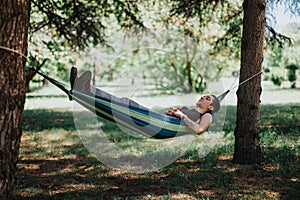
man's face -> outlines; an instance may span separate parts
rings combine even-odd
[[[213,96],[207,95],[206,96],[202,96],[198,101],[197,103],[197,107],[209,109],[210,105],[211,107],[214,99],[214,98]]]

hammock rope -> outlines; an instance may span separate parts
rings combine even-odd
[[[263,71],[261,71],[248,78],[243,81],[237,85],[230,89],[233,89],[242,85],[249,81],[255,77],[263,73]]]
[[[69,96],[69,98],[71,98],[71,94],[70,87],[67,85],[52,78],[46,75],[40,71],[35,69],[34,67],[30,66],[28,66],[29,69],[34,71],[34,72],[38,74],[50,82],[54,85],[59,88]]]
[[[234,86],[234,85],[239,77],[239,73],[237,74],[235,79],[233,83],[232,84],[229,89],[224,92],[217,97],[220,102],[224,99],[229,92],[238,87],[244,84],[257,76],[263,73],[263,71],[261,71],[257,73],[248,78],[241,82],[237,85]]]

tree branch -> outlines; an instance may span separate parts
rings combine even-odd
[[[267,30],[271,33],[270,39],[270,43],[271,45],[275,45],[276,43],[279,44],[280,49],[281,48],[283,48],[284,44],[286,44],[287,41],[289,46],[291,46],[293,43],[293,39],[287,36],[283,35],[276,31],[275,30],[274,28],[266,24],[265,26]]]

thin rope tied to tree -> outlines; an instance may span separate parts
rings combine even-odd
[[[28,57],[26,56],[22,53],[17,50],[16,50],[3,46],[0,45],[0,49],[6,50],[20,55],[27,60],[28,60]]]
[[[261,71],[257,73],[243,81],[237,86],[234,87],[237,87],[247,82],[260,74],[264,72],[262,71]]]
[[[264,72],[262,71],[259,72],[250,77],[238,84],[239,85],[234,86],[235,83],[239,77],[239,73],[237,74],[235,79],[230,88],[226,91],[221,94],[217,97],[220,102],[222,101],[231,90],[239,86],[240,86],[249,81],[260,74]]]

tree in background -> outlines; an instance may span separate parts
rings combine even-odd
[[[235,139],[234,162],[244,164],[248,164],[259,163],[261,160],[261,152],[259,131],[260,127],[259,123],[260,119],[260,95],[262,91],[261,84],[261,76],[258,75],[238,88],[237,95],[238,99],[237,112],[236,126],[234,134],[235,134]],[[264,0],[244,0],[243,5],[244,14],[243,21],[243,29],[241,51],[241,58],[240,81],[241,82],[254,75],[262,71],[264,40],[264,34],[265,26],[272,34],[273,40],[277,41],[281,45],[285,40],[290,41],[290,39],[277,33],[270,27],[266,25],[266,16],[267,2]],[[300,5],[298,1],[287,0],[282,2],[292,6],[295,12],[299,12],[299,7]],[[269,1],[269,8],[271,8],[279,1]]]
[[[266,74],[265,78],[266,80],[270,80],[272,81],[274,85],[281,86],[281,85],[284,80],[284,73],[283,75],[282,70],[281,66],[284,61],[283,60],[283,48],[280,48],[277,44],[273,44],[275,45],[271,47],[270,46],[268,55],[264,56],[266,57],[265,61],[266,65],[266,67],[264,67],[264,71]]]
[[[261,85],[261,76],[258,75],[238,88],[237,95],[238,100],[236,126],[234,134],[235,135],[235,139],[234,162],[239,163],[259,163],[261,159],[261,152],[259,138],[259,131],[260,127],[259,123],[260,117],[259,118],[260,106],[260,95],[262,90]],[[241,49],[241,60],[240,79],[240,83],[252,76],[262,71],[265,21],[266,1],[264,0],[244,0],[243,7],[244,12],[243,23],[243,29]]]
[[[288,71],[287,77],[289,82],[290,82],[291,86],[291,88],[296,88],[296,84],[297,76],[296,72],[299,68],[299,65],[294,64],[290,64],[285,67]]]
[[[212,9],[220,15],[224,12],[223,5],[231,6],[228,4],[221,4],[217,6],[207,6],[203,12],[201,22],[197,18],[193,18],[186,20],[181,16],[176,14],[175,9],[166,1],[140,1],[123,3],[119,1],[113,1],[105,2],[101,5],[94,2],[84,3],[79,3],[84,7],[77,11],[76,4],[72,1],[61,2],[57,0],[44,2],[40,5],[38,1],[34,0],[32,11],[31,30],[33,34],[31,38],[31,56],[34,60],[35,67],[40,67],[44,58],[49,58],[45,65],[44,71],[51,71],[51,75],[55,77],[56,72],[61,72],[59,79],[65,79],[68,74],[64,74],[63,71],[68,71],[68,67],[67,63],[73,60],[64,58],[70,57],[70,53],[65,53],[72,50],[77,52],[81,49],[69,42],[65,42],[66,37],[80,44],[85,44],[94,49],[93,40],[81,41],[75,38],[80,34],[87,35],[92,32],[91,39],[94,35],[98,35],[98,40],[102,45],[108,47],[109,54],[118,54],[115,50],[111,51],[116,47],[116,41],[109,41],[110,38],[114,38],[114,34],[121,32],[129,27],[133,27],[129,33],[125,33],[126,42],[131,35],[141,35],[145,38],[152,34],[150,45],[154,42],[159,43],[161,49],[167,49],[184,58],[181,62],[171,63],[172,58],[165,58],[163,61],[168,70],[173,69],[186,79],[188,83],[182,84],[186,89],[182,90],[191,92],[191,88],[198,92],[205,90],[205,81],[212,77],[216,77],[224,68],[224,59],[222,60],[206,53],[207,46],[215,40],[214,36],[208,38],[207,33],[214,27],[206,28],[207,22],[218,24],[217,19],[211,9]],[[110,80],[119,70],[120,66],[124,67],[127,63],[109,68]],[[123,17],[125,22],[123,27],[115,22],[120,20],[122,16],[120,13],[123,8],[127,17]],[[77,17],[80,11],[87,13],[81,14],[87,22],[93,24],[93,26],[85,26],[81,19]],[[60,24],[66,24],[61,35],[59,30],[62,29]],[[94,27],[99,27],[98,33],[93,33]],[[36,33],[41,34],[41,38],[35,37]],[[143,26],[143,23],[137,20],[144,21],[147,27]],[[156,57],[149,55],[150,60]],[[57,2],[55,6],[50,3]],[[43,42],[38,42],[38,40],[46,40]],[[126,47],[131,46],[127,42]],[[205,66],[211,66],[209,70]],[[173,83],[171,78],[169,84]],[[80,24],[77,26],[72,26],[75,24]],[[84,27],[81,32],[80,27]],[[218,15],[218,19],[222,17]],[[223,30],[219,28],[219,32]],[[100,36],[103,40],[99,40]],[[61,11],[62,8],[66,10]],[[44,33],[47,32],[48,36]]]
[[[30,4],[29,0],[4,0],[0,2],[0,45],[5,48],[9,48],[16,52],[8,51],[2,48],[0,50],[0,102],[0,185],[0,199],[10,199],[13,190],[14,178],[18,157],[20,142],[22,131],[22,114],[24,106],[26,90],[25,87],[25,67],[27,51],[27,45],[28,29]]]
[[[31,0],[31,19],[29,28],[30,36],[29,56],[30,60],[29,64],[37,68],[43,67],[45,72],[51,72],[52,77],[58,77],[61,79],[67,79],[70,67],[75,64],[74,60],[79,57],[79,51],[83,51],[87,47],[93,48],[99,44],[108,45],[106,42],[109,32],[106,30],[116,25],[120,30],[135,29],[144,30],[145,28],[138,14],[138,9],[135,2],[125,2],[117,0],[109,1],[103,1],[93,0],[89,1],[69,0],[49,0],[45,1],[39,0]],[[30,80],[34,77],[34,73],[27,71],[28,85]]]
[[[267,45],[266,48],[266,53],[265,55],[266,59],[263,66],[265,74],[264,79],[272,81],[274,85],[281,86],[283,82],[287,80],[285,66],[291,63],[298,63],[299,41],[299,24],[290,22],[281,28],[280,32],[270,25],[266,25],[266,30],[269,30],[265,35]],[[272,10],[276,9],[277,6],[281,7],[282,11],[286,12],[286,18],[300,15],[299,1],[289,0],[275,1],[277,0],[272,0],[268,2],[268,9],[269,13],[272,13]],[[272,21],[272,15],[268,14],[267,22]],[[273,20],[273,24],[275,25],[276,21]],[[283,19],[277,19],[281,21]]]

